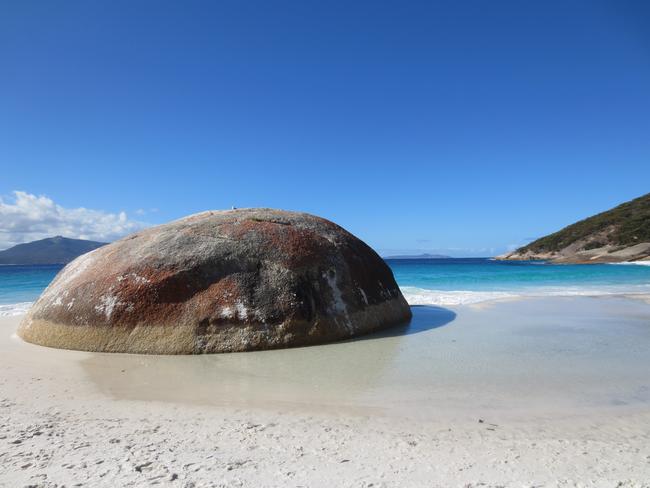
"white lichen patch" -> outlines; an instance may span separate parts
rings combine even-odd
[[[234,308],[230,306],[226,306],[221,309],[220,314],[222,318],[230,319],[237,318],[241,320],[246,320],[249,315],[249,311],[245,305],[241,301],[235,302]]]
[[[117,276],[117,282],[121,282],[125,280],[129,280],[137,284],[141,285],[150,283],[150,280],[135,273],[127,273],[129,274]]]
[[[324,234],[323,232],[323,237],[329,242],[332,244],[337,245],[337,240],[335,235],[329,232],[325,232]]]
[[[113,295],[102,295],[99,299],[100,304],[95,306],[95,310],[99,313],[103,313],[106,317],[107,321],[110,318],[113,312],[116,307],[122,305],[117,296]]]
[[[248,310],[245,305],[241,302],[237,302],[236,305],[237,314],[239,318],[244,320],[247,319],[248,315]]]
[[[360,287],[358,287],[358,289],[360,293],[365,304],[368,305],[369,303],[367,296],[363,289]]]
[[[58,307],[62,306],[65,298],[69,295],[69,291],[64,291],[63,293],[59,293],[55,294],[51,293],[45,294],[42,299],[44,302],[44,307],[48,308],[51,307]]]
[[[260,308],[255,308],[253,312],[254,319],[261,324],[266,328],[270,327],[269,326],[266,322],[267,318],[266,316]]]
[[[378,281],[378,282],[380,290],[379,294],[383,299],[388,300],[392,299],[393,298],[391,292],[387,289],[386,288],[381,280]]]
[[[352,332],[352,328],[349,317],[346,303],[344,302],[342,294],[338,286],[335,271],[332,270],[328,273],[323,273],[323,277],[326,279],[329,286],[331,288],[333,300],[331,309],[338,317],[343,316],[343,325],[348,331]]]

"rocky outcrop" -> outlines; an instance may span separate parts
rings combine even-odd
[[[230,211],[209,211],[142,231],[79,257],[62,270],[25,317],[17,333],[26,341],[46,346],[94,351],[170,354],[187,354],[255,350],[317,344],[346,338],[409,321],[411,312],[396,283],[390,269],[370,247],[336,224],[312,215],[268,209],[243,209]]]
[[[591,249],[583,249],[580,244],[562,249],[556,252],[537,252],[522,250],[500,256],[495,259],[501,260],[518,260],[522,261],[535,260],[540,260],[549,261],[558,264],[569,264],[608,263],[642,261],[650,261],[650,243],[642,243],[634,246],[625,247],[613,246],[604,246]]]

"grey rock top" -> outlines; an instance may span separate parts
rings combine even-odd
[[[309,214],[268,209],[241,209],[229,211],[208,211],[139,232],[79,257],[64,268],[45,291],[22,322],[18,334],[27,341],[53,347],[97,351],[168,354],[182,354],[239,351],[308,345],[337,340],[403,323],[410,319],[411,312],[396,283],[390,269],[370,247],[335,223]]]

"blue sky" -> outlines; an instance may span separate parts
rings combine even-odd
[[[114,238],[141,225],[160,223],[205,209],[264,206],[307,211],[335,220],[382,252],[441,251],[456,255],[491,255],[650,191],[650,2],[592,1],[337,2],[283,1],[175,2],[1,2],[0,10],[0,247],[54,232],[94,238]]]

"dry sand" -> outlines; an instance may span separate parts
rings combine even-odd
[[[291,350],[190,357],[97,354],[44,348],[24,343],[13,334],[20,317],[0,318],[0,415],[0,486],[9,486],[297,486],[412,486],[443,487],[650,486],[650,307],[642,301],[620,298],[546,298],[449,309],[415,307],[412,327],[356,341]]]

